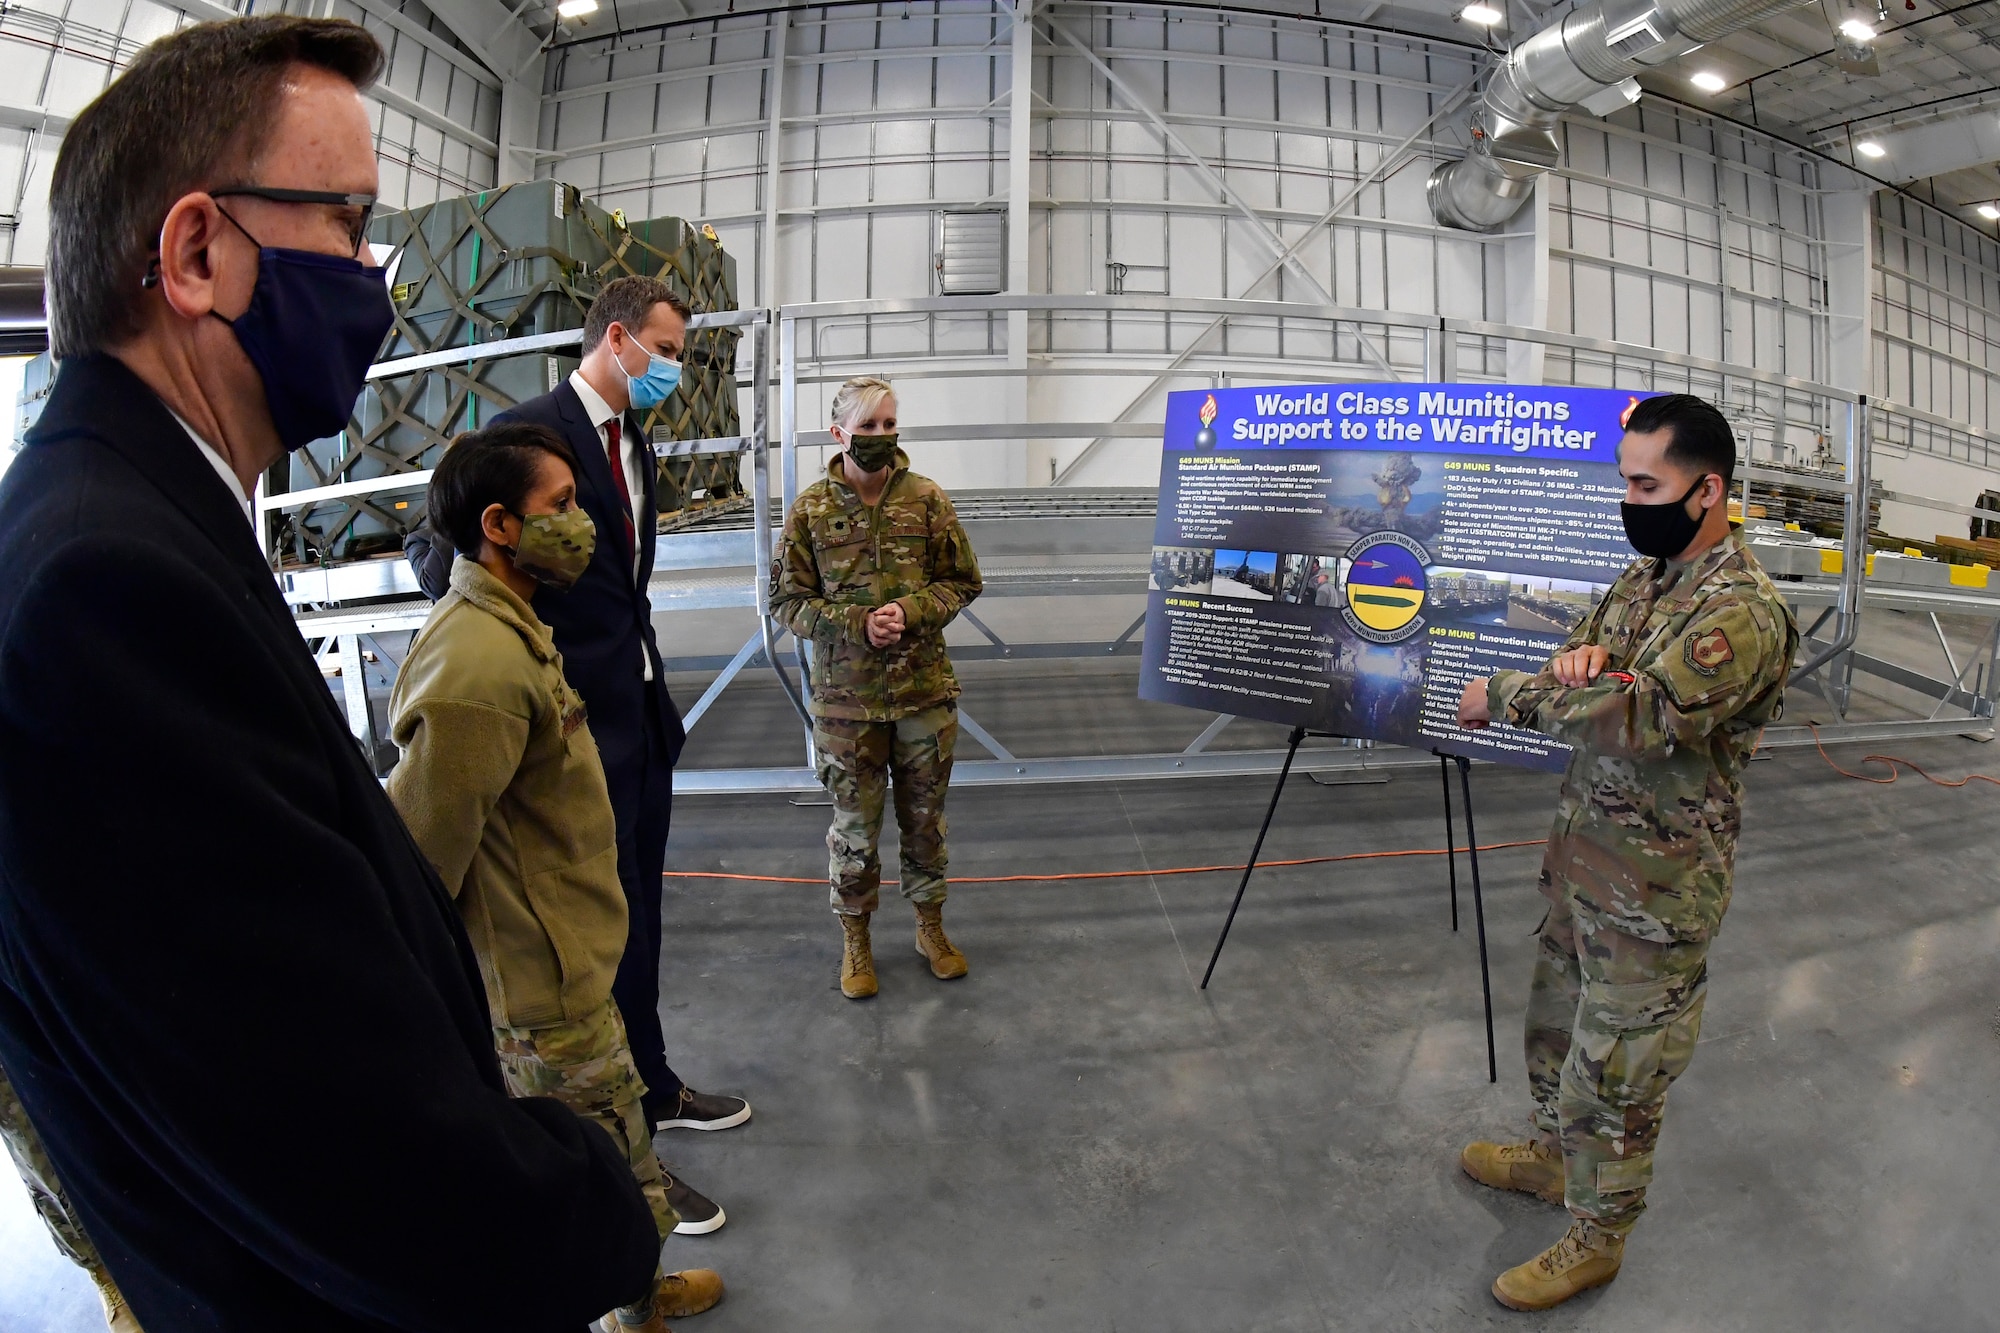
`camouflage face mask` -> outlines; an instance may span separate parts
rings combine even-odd
[[[579,507],[563,512],[522,517],[522,535],[511,554],[516,569],[544,585],[564,592],[574,586],[590,563],[596,544],[596,529],[588,513]]]
[[[857,468],[864,472],[872,473],[890,465],[893,461],[899,435],[895,432],[875,435],[857,434],[850,435],[848,450]]]

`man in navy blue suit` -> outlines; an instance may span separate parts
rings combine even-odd
[[[382,272],[358,261],[379,182],[366,90],[384,66],[380,44],[357,24],[273,14],[183,28],[148,47],[69,127],[49,180],[49,327],[60,371],[41,419],[0,487],[0,1068],[47,1155],[37,1184],[60,1192],[130,1309],[106,1314],[156,1333],[233,1330],[333,1333],[566,1333],[647,1291],[661,1251],[656,1226],[623,1152],[558,1100],[507,1096],[477,964],[456,908],[359,752],[282,599],[250,520],[256,480],[293,450],[342,427],[394,315]],[[107,774],[154,777],[143,800],[105,805]],[[193,633],[205,652],[160,651]]]
[[[648,593],[655,555],[657,475],[653,453],[632,413],[661,403],[678,382],[689,309],[662,281],[633,275],[608,283],[586,316],[581,367],[556,389],[494,417],[495,424],[517,419],[547,426],[565,438],[582,462],[577,498],[595,523],[599,538],[592,561],[574,588],[561,596],[537,599],[536,611],[551,627],[568,679],[584,700],[604,765],[617,823],[619,871],[629,908],[629,935],[612,991],[628,1029],[639,1073],[647,1085],[645,1112],[655,1128],[727,1129],[750,1119],[744,1099],[698,1093],[684,1084],[667,1062],[659,1012],[662,876],[671,816],[673,769],[685,737],[681,717],[664,683]],[[702,1234],[723,1225],[723,1211],[675,1177],[670,1191],[684,1233]],[[422,530],[409,546],[412,564],[427,589],[444,584],[452,556],[441,535]]]

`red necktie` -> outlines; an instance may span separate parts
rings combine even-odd
[[[633,505],[623,460],[621,442],[621,422],[615,417],[605,423],[609,459],[618,496],[623,506],[628,553],[636,551],[636,529],[633,516]]]

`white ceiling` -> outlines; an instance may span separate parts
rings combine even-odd
[[[1975,215],[1973,206],[2000,197],[2000,0],[1815,0],[1670,64],[1640,80],[1653,93],[1724,114],[1823,151],[1991,230],[1996,225]],[[1205,7],[1347,19],[1427,37],[1474,40],[1478,31],[1451,18],[1462,0],[1225,0]],[[601,8],[586,20],[563,22],[554,42],[589,41],[653,26],[776,8],[783,0],[600,0]],[[1846,72],[1836,58],[1833,28],[1847,18],[1873,23],[1879,34],[1865,47],[1878,69],[1874,74]],[[1510,20],[1492,35],[1497,45],[1524,35],[1570,7],[1570,0],[1499,0]],[[520,3],[519,18],[545,41],[555,20],[553,0],[457,0],[453,7],[489,5],[499,26],[512,26],[502,15]],[[1729,81],[1721,92],[1705,93],[1688,82],[1697,71],[1714,71]],[[1880,159],[1856,155],[1853,144],[1873,140],[1888,150]]]
[[[1644,81],[1653,91],[1715,109],[1831,153],[1872,174],[1979,222],[1968,206],[2000,197],[2000,0],[1889,0],[1886,22],[1872,0],[1855,0],[1850,10],[1830,0],[1825,5],[1809,4],[1694,54]],[[1846,73],[1834,57],[1833,23],[1857,15],[1876,24],[1879,34],[1869,46],[1879,73]],[[1732,81],[1721,93],[1704,94],[1686,82],[1688,74],[1712,68]],[[1872,141],[1890,150],[1878,158],[1856,155],[1854,146]]]

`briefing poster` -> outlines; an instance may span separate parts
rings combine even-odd
[[[1169,396],[1141,675],[1140,697],[1350,736],[1542,768],[1560,768],[1568,751],[1532,732],[1501,726],[1472,733],[1455,725],[1457,700],[1466,682],[1504,668],[1538,670],[1633,558],[1618,510],[1625,493],[1615,462],[1623,422],[1645,394],[1603,389],[1400,383],[1199,390]]]

